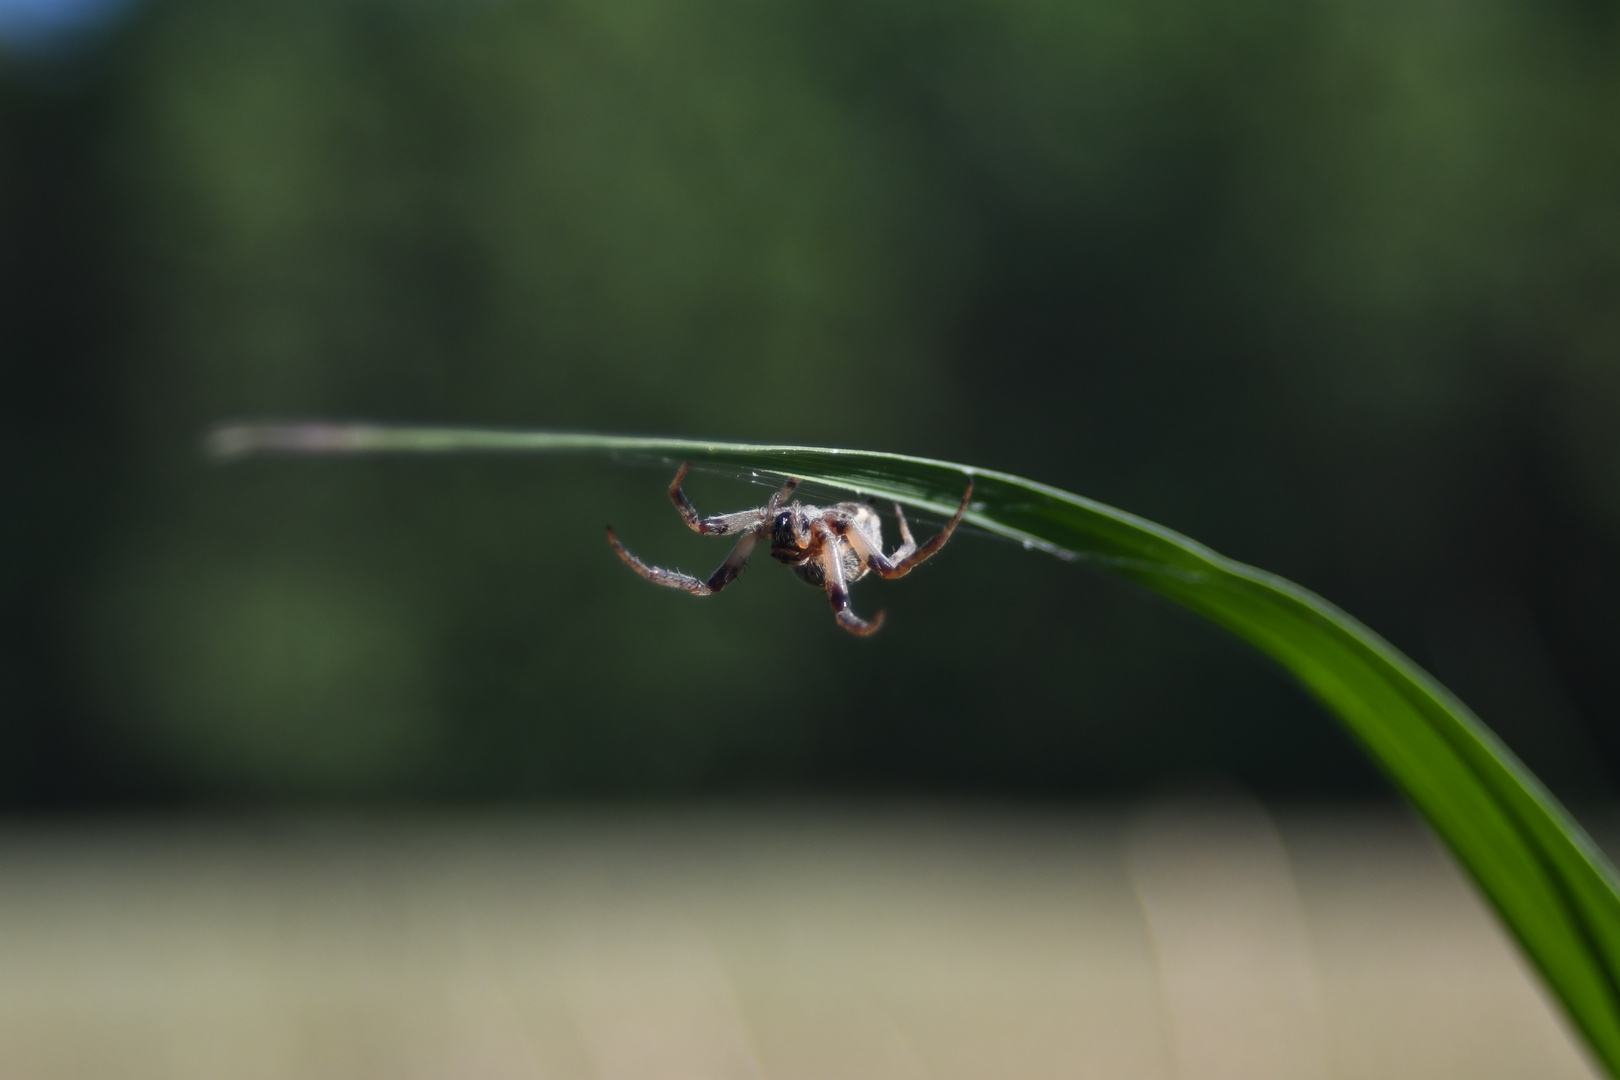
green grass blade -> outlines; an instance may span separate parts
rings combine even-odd
[[[214,432],[209,447],[223,458],[258,453],[517,451],[603,453],[691,460],[818,482],[951,515],[969,475],[975,480],[971,524],[1058,556],[1090,562],[1148,587],[1231,630],[1284,666],[1336,715],[1445,841],[1507,925],[1610,1074],[1620,1078],[1620,899],[1614,872],[1586,835],[1521,762],[1454,696],[1378,635],[1322,598],[1290,582],[1227,558],[1162,526],[1061,490],[1003,473],[901,455],[834,449],[559,433],[395,428],[356,425],[235,425]]]

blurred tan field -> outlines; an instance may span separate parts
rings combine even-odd
[[[1417,823],[1395,809],[1266,813],[1253,805],[1165,804],[1127,809],[1044,813],[977,808],[802,808],[556,813],[534,816],[7,825],[0,842],[0,1076],[11,1078],[271,1077],[686,1078],[1057,1078],[1575,1078],[1595,1075],[1491,916]]]

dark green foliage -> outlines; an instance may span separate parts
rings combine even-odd
[[[1194,620],[970,536],[924,576],[856,594],[897,621],[869,650],[854,650],[823,624],[818,599],[766,565],[712,605],[642,596],[596,535],[610,518],[648,555],[706,572],[720,554],[678,528],[655,473],[358,462],[331,470],[213,472],[195,461],[194,433],[224,415],[299,415],[689,433],[778,442],[888,446],[1033,474],[1149,515],[1341,600],[1458,689],[1562,793],[1603,794],[1619,758],[1620,636],[1620,401],[1613,299],[1620,281],[1620,84],[1611,25],[1581,9],[1537,4],[971,2],[599,4],[155,0],[59,68],[0,60],[3,505],[0,796],[8,805],[150,798],[493,798],[850,790],[1081,796],[1213,771],[1279,794],[1371,791],[1373,774],[1300,695]],[[698,476],[700,506],[747,506],[756,488]],[[814,689],[777,702],[770,725],[736,703],[766,700],[786,683]]]

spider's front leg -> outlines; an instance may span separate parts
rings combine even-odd
[[[919,548],[915,543],[902,509],[897,503],[895,511],[903,544],[887,557],[879,550],[867,553],[866,561],[869,568],[885,579],[901,578],[937,552],[948,541],[963,518],[971,502],[973,485],[970,477],[958,509],[942,531]]]
[[[680,467],[669,488],[669,496],[688,527],[702,535],[726,535],[757,527],[761,521],[772,516],[779,505],[792,495],[799,482],[796,478],[789,480],[764,508],[702,519],[684,491],[683,482],[690,468],[690,462],[685,462]]]
[[[817,557],[823,568],[824,585],[836,619],[843,628],[858,636],[866,636],[878,630],[884,619],[884,612],[880,610],[871,621],[863,620],[852,611],[845,573],[843,556],[845,541],[824,526],[817,528],[821,550]]]
[[[735,580],[748,560],[760,534],[757,528],[744,533],[722,565],[705,581],[684,573],[646,564],[627,551],[617,538],[611,526],[607,526],[607,536],[616,553],[633,570],[648,581],[664,586],[681,589],[695,596],[707,596],[718,592]]]

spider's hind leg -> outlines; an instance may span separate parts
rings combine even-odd
[[[919,547],[915,544],[902,510],[897,504],[895,508],[903,543],[891,556],[884,556],[880,550],[867,555],[867,566],[886,580],[902,577],[937,552],[948,541],[963,518],[971,502],[973,486],[970,478],[956,512],[941,532]]]
[[[684,573],[649,565],[632,555],[617,538],[611,526],[607,526],[607,535],[611,545],[622,560],[639,575],[652,583],[682,590],[696,596],[707,596],[720,591],[736,579],[749,558],[758,538],[757,532],[751,531],[743,534],[723,564],[705,581]]]
[[[822,546],[818,559],[823,569],[824,586],[837,621],[843,628],[858,636],[865,636],[877,631],[883,623],[885,613],[880,611],[870,622],[861,618],[852,611],[844,567],[844,542],[823,527],[821,536]]]
[[[902,542],[900,546],[888,556],[891,563],[899,563],[910,557],[916,550],[917,546],[902,508],[899,503],[894,503],[894,510],[897,523]]]

